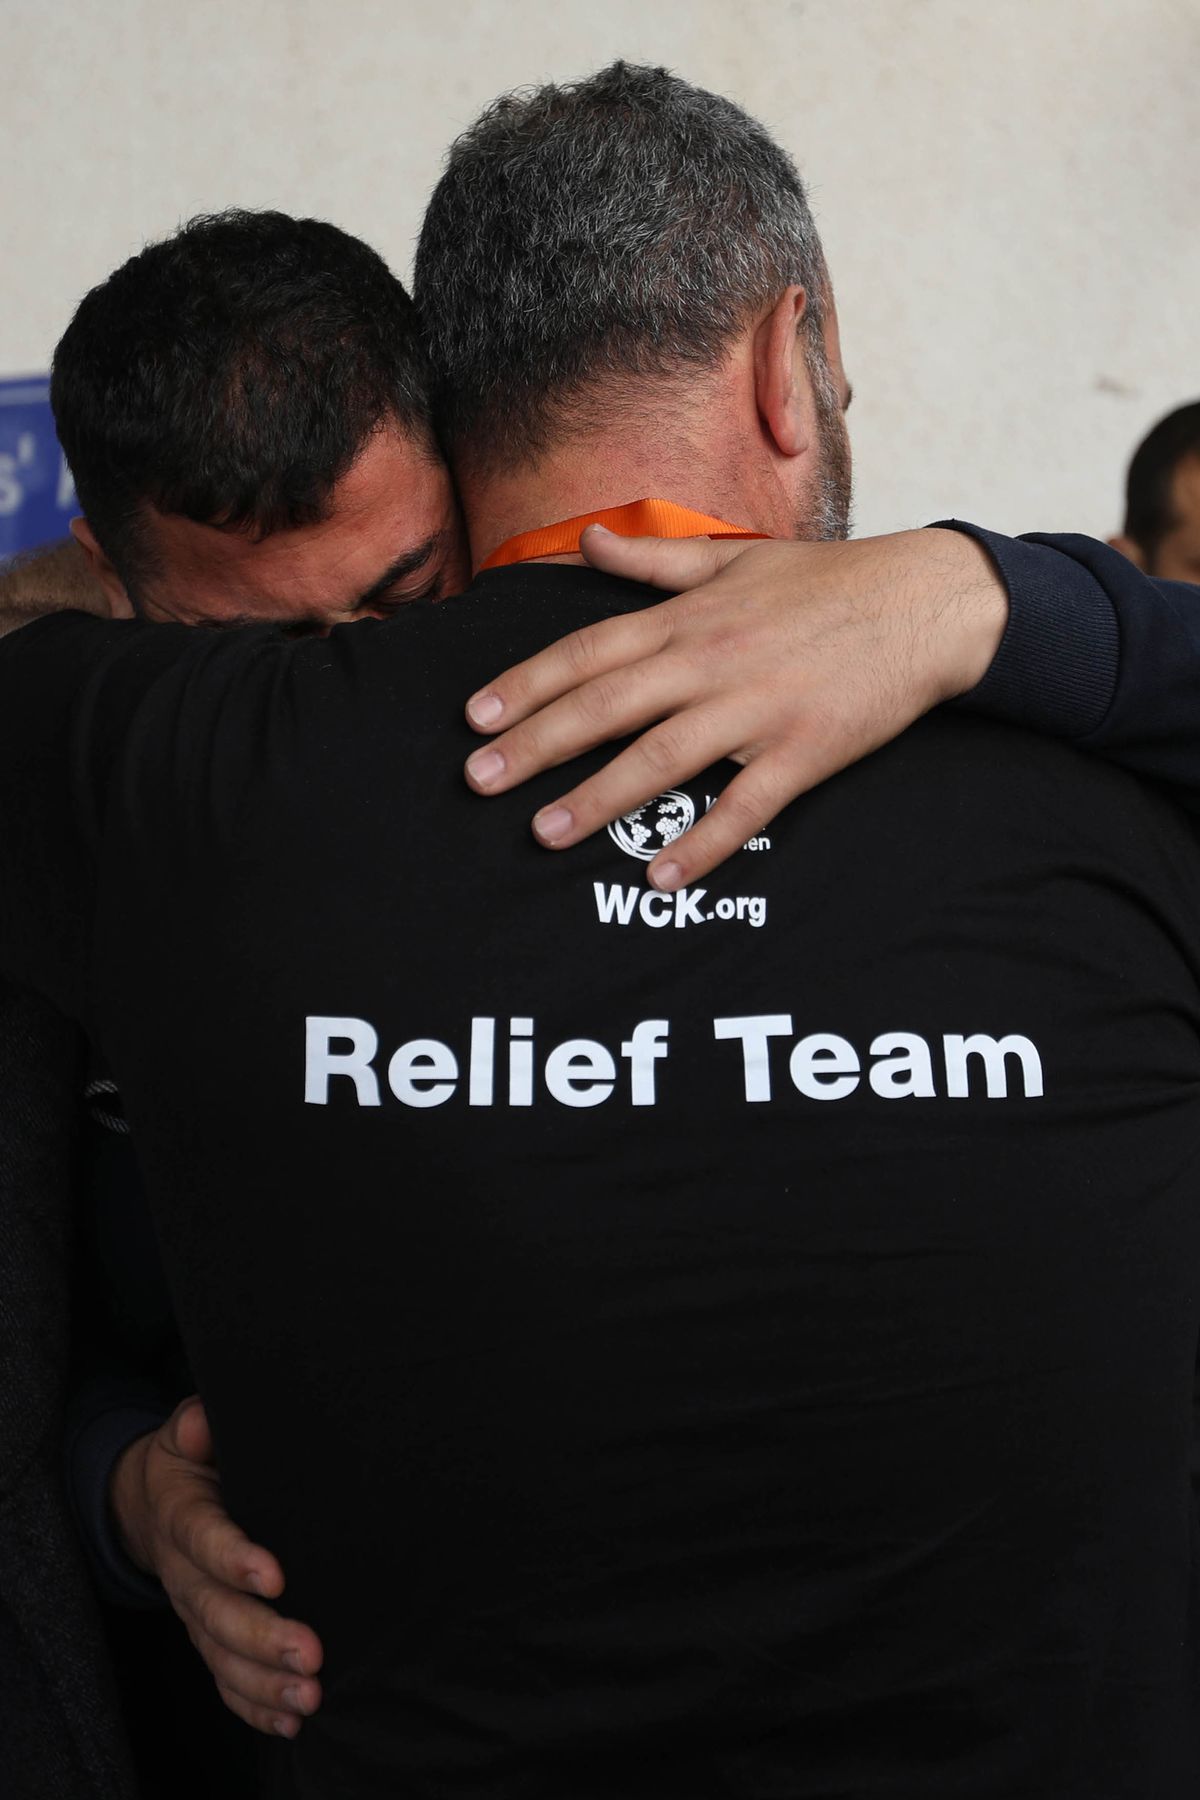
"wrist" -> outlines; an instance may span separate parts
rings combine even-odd
[[[985,546],[973,537],[954,530],[932,527],[910,535],[920,541],[921,575],[935,606],[927,643],[929,652],[936,655],[932,670],[935,704],[953,700],[973,689],[984,679],[999,650],[1009,620],[1009,600],[1006,586]]]
[[[108,1494],[110,1514],[121,1548],[137,1568],[150,1575],[157,1573],[148,1546],[145,1470],[148,1452],[154,1433],[146,1433],[129,1444],[115,1460],[110,1478]]]

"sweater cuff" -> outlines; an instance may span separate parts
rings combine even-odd
[[[161,1610],[169,1604],[159,1580],[138,1568],[122,1548],[111,1510],[109,1496],[111,1476],[119,1456],[136,1439],[159,1428],[171,1412],[148,1406],[129,1406],[102,1412],[82,1426],[68,1446],[67,1463],[68,1491],[90,1570],[104,1599],[118,1606],[140,1610]]]
[[[1089,570],[1051,545],[1010,538],[959,520],[942,520],[936,528],[957,530],[976,539],[988,552],[1008,592],[1010,615],[998,652],[980,684],[953,702],[957,708],[985,715],[1050,736],[1067,739],[1083,738],[1099,726],[1113,701],[1119,667],[1120,643],[1116,612],[1106,592]]]

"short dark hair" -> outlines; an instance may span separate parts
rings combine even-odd
[[[827,283],[824,259],[801,180],[791,160],[759,124],[729,100],[691,86],[666,70],[618,63],[571,87],[550,85],[501,97],[452,147],[425,216],[416,259],[414,293],[426,327],[438,384],[438,420],[449,444],[477,466],[534,459],[560,428],[571,401],[607,377],[672,375],[683,366],[716,367],[747,318],[795,282],[808,290],[810,331],[818,336]]]
[[[1124,533],[1139,546],[1147,560],[1151,562],[1161,543],[1178,522],[1172,507],[1172,482],[1177,465],[1189,456],[1200,456],[1200,400],[1182,406],[1159,421],[1139,445],[1132,458],[1127,475]]]
[[[372,432],[392,418],[404,429],[431,434],[431,383],[415,305],[377,252],[329,223],[273,212],[230,211],[194,219],[170,238],[146,247],[85,296],[54,354],[50,396],[58,431],[86,519],[131,593],[154,569],[146,506],[261,537],[321,520],[331,492]]]

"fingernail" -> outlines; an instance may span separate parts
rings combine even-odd
[[[573,814],[563,806],[552,806],[535,815],[533,826],[536,835],[543,843],[551,845],[559,841],[570,831],[574,823]]]
[[[598,522],[594,522],[589,528],[592,533],[599,535],[614,535],[609,528]]]
[[[473,780],[482,786],[492,785],[505,771],[505,758],[497,751],[489,749],[478,753],[468,759],[467,768]]]
[[[300,1721],[294,1717],[277,1716],[273,1720],[273,1729],[277,1735],[289,1739],[294,1738],[300,1727]]]
[[[265,1597],[265,1584],[257,1571],[247,1571],[245,1578],[245,1586],[261,1597]]]
[[[285,1651],[282,1657],[282,1664],[295,1673],[303,1675],[304,1671],[302,1665],[300,1653],[295,1648]]]
[[[657,865],[649,871],[649,879],[652,885],[660,891],[673,892],[681,885],[683,871],[677,863],[670,861]]]
[[[304,1710],[301,1689],[295,1685],[289,1685],[282,1690],[281,1699],[282,1704],[292,1712],[299,1713]]]
[[[499,719],[503,711],[503,702],[499,696],[491,692],[485,692],[472,697],[467,704],[467,714],[472,723],[481,728],[490,727]]]

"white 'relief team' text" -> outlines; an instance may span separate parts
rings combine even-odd
[[[572,1037],[548,1046],[539,1041],[532,1017],[474,1017],[462,1043],[416,1035],[389,1052],[382,1050],[378,1030],[364,1018],[315,1015],[306,1018],[304,1103],[324,1107],[333,1094],[352,1098],[361,1108],[381,1107],[386,1094],[405,1107],[428,1110],[456,1100],[472,1107],[530,1107],[545,1101],[583,1110],[617,1099],[636,1107],[655,1106],[670,1050],[671,1026],[667,1019],[643,1019],[612,1047],[595,1038]],[[946,1033],[932,1040],[911,1031],[891,1030],[873,1035],[864,1053],[839,1033],[798,1033],[791,1013],[722,1016],[711,1021],[711,1040],[736,1092],[748,1104],[772,1103],[790,1097],[828,1103],[858,1094],[886,1101],[984,1098],[988,1100],[1039,1099],[1045,1094],[1041,1055],[1028,1036]]]

